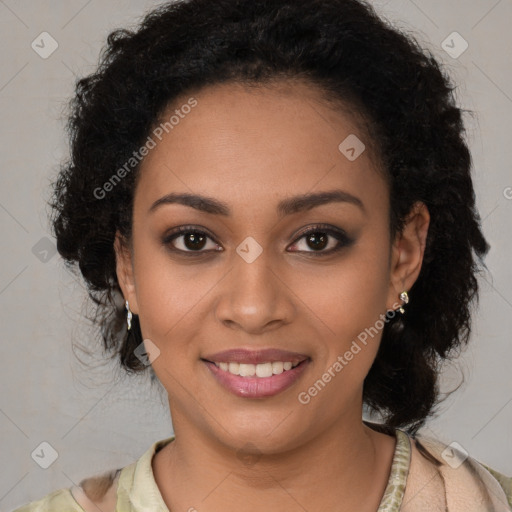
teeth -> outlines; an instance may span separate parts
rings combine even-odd
[[[239,375],[243,377],[252,376],[254,376],[256,372],[256,369],[255,365],[251,364],[246,364],[240,363],[239,366]]]
[[[269,362],[257,364],[248,364],[233,362],[227,362],[213,363],[222,370],[238,376],[247,377],[257,376],[258,377],[270,377],[273,375],[277,375],[296,367],[299,363],[284,362],[278,361],[280,362]]]
[[[270,363],[264,363],[256,365],[255,366],[255,372],[258,377],[271,377],[273,374],[273,370],[272,363],[268,362]]]
[[[284,367],[284,363],[282,362],[275,362],[273,363],[272,364],[272,373],[275,374],[279,374],[283,373]]]

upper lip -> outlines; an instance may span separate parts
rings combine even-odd
[[[256,350],[252,349],[236,348],[204,356],[203,359],[214,363],[227,362],[236,362],[246,364],[258,364],[268,362],[284,362],[299,363],[309,358],[309,356],[300,353],[271,348]]]

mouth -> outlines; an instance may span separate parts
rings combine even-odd
[[[200,358],[217,381],[224,388],[239,397],[252,398],[263,398],[273,396],[284,391],[293,385],[302,374],[311,360],[307,355],[275,349],[257,350],[235,349]]]

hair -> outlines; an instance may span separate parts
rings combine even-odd
[[[471,175],[471,157],[465,138],[461,109],[457,107],[452,82],[432,53],[422,48],[412,35],[407,35],[377,15],[372,6],[363,0],[185,0],[165,3],[146,14],[135,29],[117,29],[109,34],[96,71],[77,81],[67,124],[71,151],[66,163],[62,163],[52,191],[52,226],[58,250],[69,269],[77,264],[96,308],[94,322],[100,332],[104,351],[117,358],[129,374],[148,370],[133,353],[143,339],[136,314],[129,332],[126,328],[126,313],[117,277],[113,242],[118,229],[124,240],[131,241],[133,201],[140,163],[108,189],[108,198],[98,192],[140,148],[172,102],[202,88],[225,82],[267,87],[278,80],[306,80],[331,102],[352,107],[367,124],[389,186],[390,209],[389,224],[391,239],[402,230],[408,214],[416,201],[424,202],[430,212],[430,223],[421,271],[409,294],[410,300],[405,313],[389,319],[384,327],[380,347],[363,385],[363,404],[382,416],[384,424],[417,432],[439,402],[438,375],[441,363],[468,341],[471,331],[471,302],[478,299],[478,265],[490,248],[481,230]]]

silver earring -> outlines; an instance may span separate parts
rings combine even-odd
[[[127,329],[130,330],[131,328],[132,312],[130,311],[128,299],[127,301],[126,299],[125,306],[127,310]]]
[[[400,294],[400,298],[404,303],[404,305],[408,303],[409,301],[409,297],[406,291],[404,291]],[[399,312],[402,314],[406,313],[402,305],[399,309]]]

